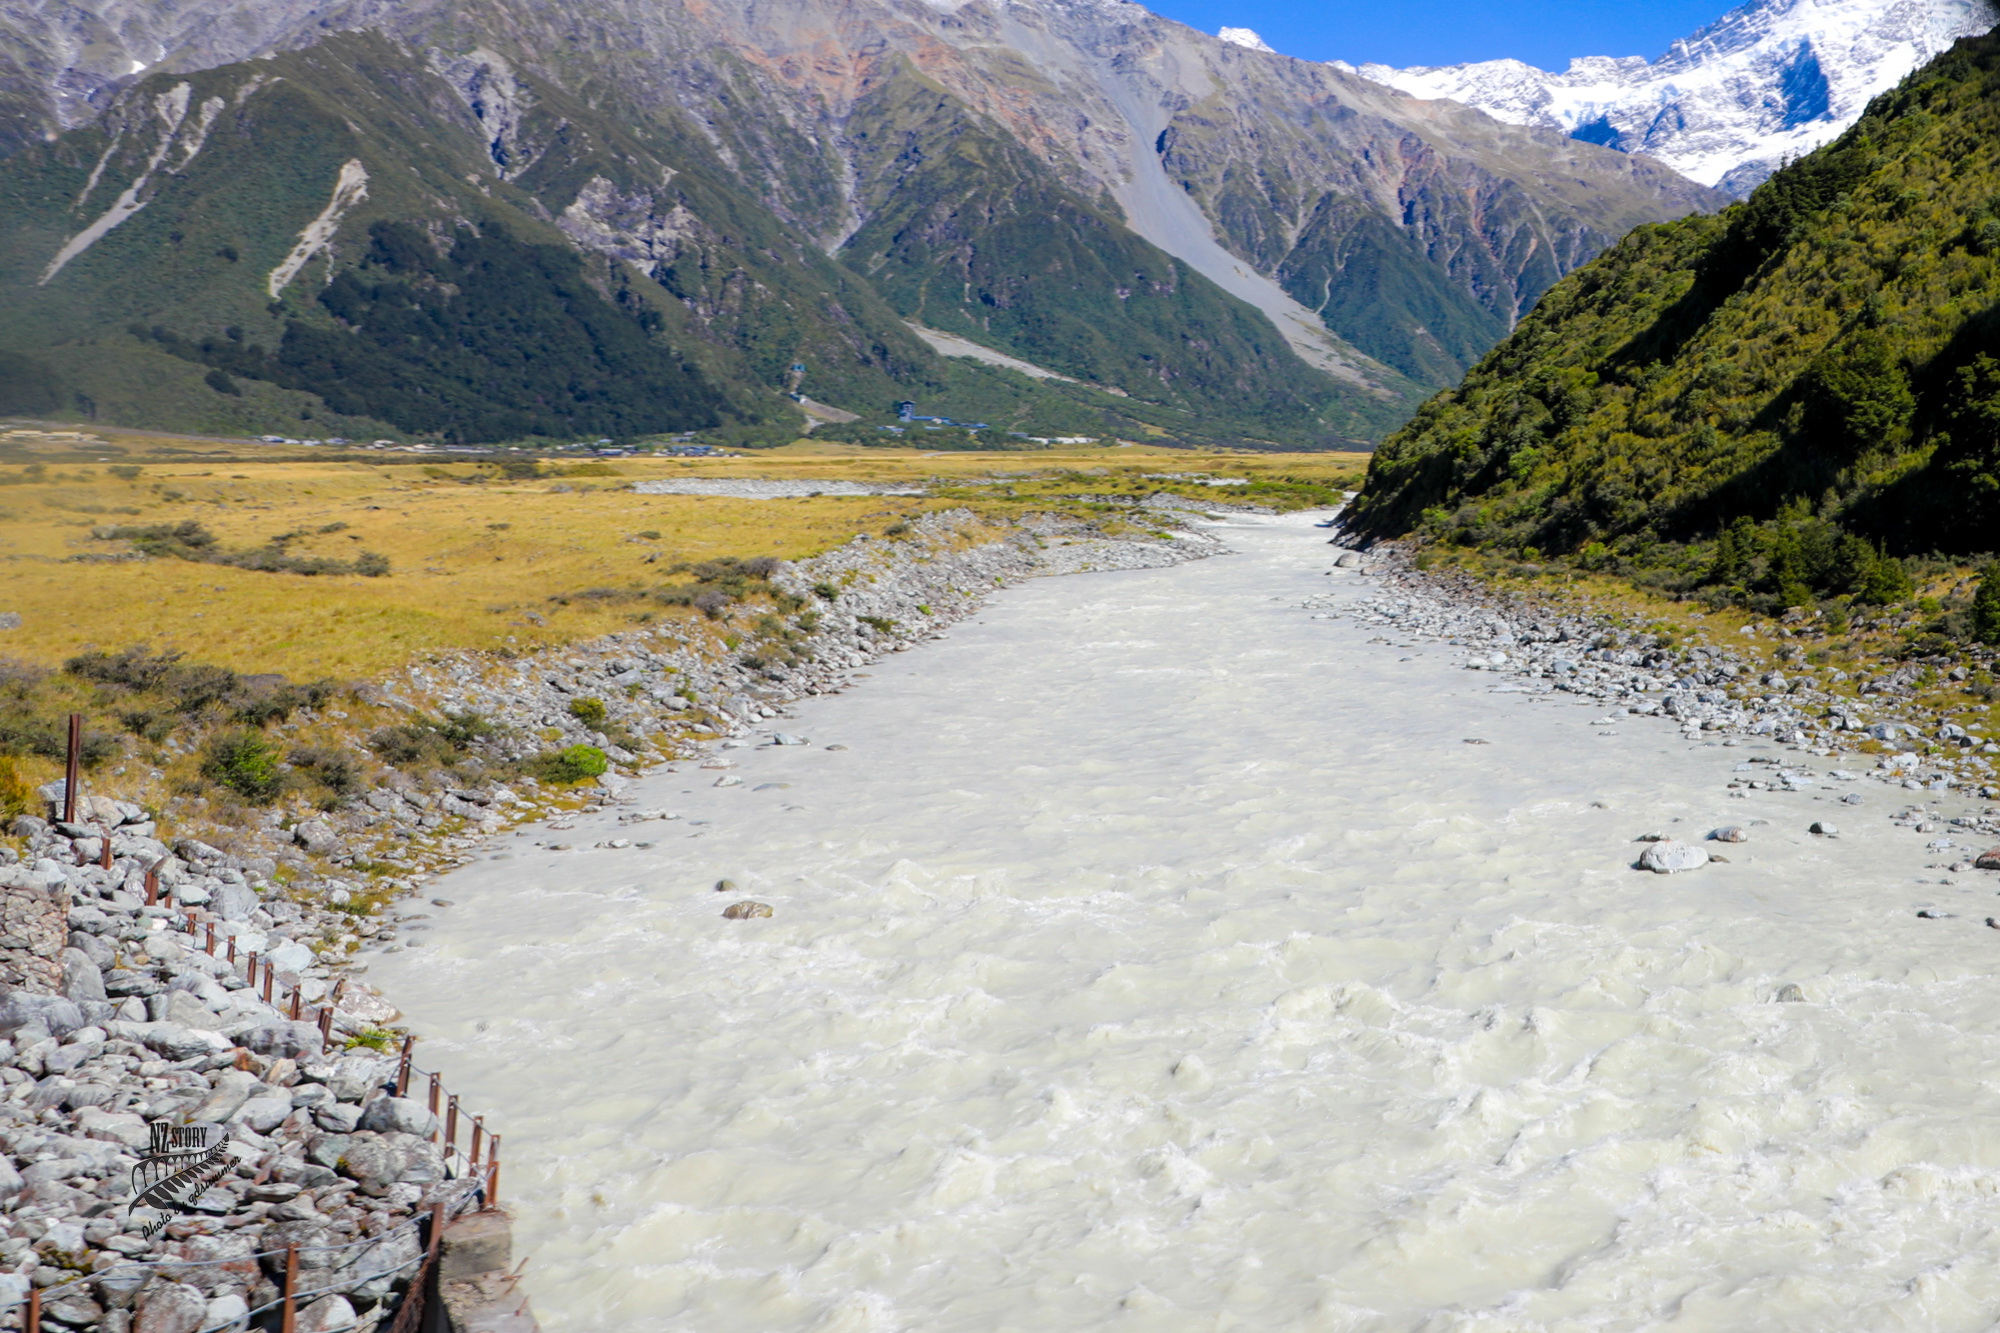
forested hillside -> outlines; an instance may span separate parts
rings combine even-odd
[[[1966,557],[2000,548],[2000,36],[1966,39],[1876,103],[1846,136],[1788,167],[1727,212],[1645,227],[1555,286],[1535,311],[1454,390],[1436,396],[1376,454],[1356,518],[1374,536],[1422,531],[1436,538],[1650,569],[1669,581],[1772,609],[1832,597],[1884,600],[1904,586],[1893,557],[1936,552]]]

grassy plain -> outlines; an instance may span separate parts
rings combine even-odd
[[[0,427],[0,611],[19,614],[19,627],[0,631],[0,657],[52,668],[80,651],[143,645],[247,673],[274,672],[296,679],[370,679],[437,650],[541,645],[587,639],[651,617],[691,613],[578,596],[594,589],[638,589],[673,582],[675,566],[724,556],[802,558],[932,507],[968,506],[996,519],[1036,510],[1089,508],[1086,496],[1170,489],[1218,500],[1240,491],[1165,479],[1171,473],[1247,478],[1278,503],[1306,503],[1316,488],[1357,485],[1366,455],[1205,454],[1123,447],[1020,453],[933,453],[810,443],[725,459],[545,459],[542,477],[507,479],[496,465],[448,455],[352,454],[174,436]],[[100,537],[104,529],[200,523],[225,551],[261,548],[283,535],[287,554],[349,561],[368,551],[388,558],[388,575],[300,575],[161,557],[132,558],[131,542]],[[664,476],[934,482],[944,494],[924,497],[829,497],[761,501],[633,493],[630,483]]]

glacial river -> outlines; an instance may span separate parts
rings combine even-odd
[[[610,813],[512,838],[438,884],[424,946],[376,960],[370,973],[425,1035],[424,1055],[506,1132],[505,1180],[536,1308],[550,1333],[1053,1333],[1058,1330],[1979,1330],[2000,1314],[2000,933],[1982,926],[2000,876],[1936,885],[1922,837],[1887,822],[1902,793],[1868,782],[1859,808],[1814,790],[1727,797],[1733,764],[1775,746],[1692,744],[1660,720],[1606,728],[1596,707],[1498,693],[1455,652],[1300,610],[1311,596],[1367,596],[1374,580],[1327,573],[1326,535],[1298,517],[1219,525],[1237,553],[1172,569],[1046,579],[998,594],[985,613],[780,722],[812,746],[730,750],[740,787],[695,767],[635,783],[636,804],[684,817],[621,828]],[[1642,831],[1699,834],[1722,822],[1752,826],[1728,863],[1669,878],[1630,870]],[[744,895],[773,905],[772,920],[724,921],[722,907]],[[651,849],[592,849],[616,836],[657,840]],[[1838,818],[1844,837],[1809,837],[1814,818]]]

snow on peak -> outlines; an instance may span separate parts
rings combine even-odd
[[[1961,37],[1988,31],[1997,19],[1989,0],[1750,0],[1650,61],[1640,57],[1582,57],[1559,74],[1507,59],[1451,66],[1398,69],[1376,64],[1359,66],[1358,74],[1421,98],[1462,101],[1506,122],[1547,127],[1623,151],[1648,153],[1695,180],[1743,195],[1783,163],[1833,138],[1857,119],[1870,101]]]
[[[1217,35],[1222,42],[1254,50],[1269,53],[1277,53],[1253,29],[1240,27],[1222,27]]]

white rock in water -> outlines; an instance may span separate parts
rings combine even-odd
[[[1666,840],[1650,844],[1641,855],[1639,862],[1640,868],[1663,874],[1670,874],[1697,868],[1708,863],[1711,857],[1705,850],[1695,845],[1674,840]]]

